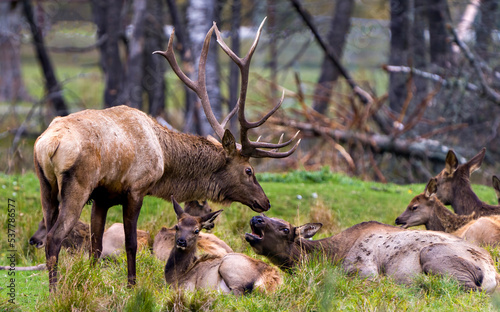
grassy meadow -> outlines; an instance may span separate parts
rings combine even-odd
[[[163,274],[164,265],[146,250],[139,252],[137,261],[138,281],[136,288],[128,289],[126,282],[126,260],[124,255],[113,261],[101,261],[94,267],[90,266],[87,253],[72,254],[62,251],[60,258],[60,279],[56,296],[48,293],[48,276],[46,271],[15,272],[15,305],[8,303],[9,278],[6,271],[0,271],[0,310],[17,311],[249,311],[493,311],[500,309],[500,295],[462,291],[456,282],[450,279],[419,275],[411,286],[398,285],[389,277],[380,277],[372,281],[345,275],[341,268],[320,259],[303,265],[292,275],[283,274],[283,284],[275,293],[268,295],[254,293],[240,298],[209,291],[176,292],[165,285]],[[363,181],[331,172],[328,167],[316,172],[296,171],[280,174],[262,173],[258,177],[273,206],[267,215],[279,217],[298,225],[309,222],[321,222],[325,225],[315,238],[327,237],[362,221],[375,220],[389,224],[405,209],[411,198],[423,190],[424,184],[405,185],[383,184]],[[45,262],[44,251],[28,245],[29,237],[36,231],[41,215],[38,180],[32,172],[21,175],[0,175],[0,196],[3,210],[7,209],[8,199],[15,199],[16,253],[16,266],[34,265]],[[219,217],[213,232],[228,243],[236,251],[264,259],[254,254],[244,239],[244,233],[250,231],[249,219],[257,213],[240,204],[234,203],[227,208],[212,204],[214,209],[223,208],[225,212]],[[139,228],[147,230],[154,236],[162,226],[172,226],[176,219],[171,204],[149,196],[144,203],[139,220]],[[7,225],[8,221],[5,212],[0,217],[0,265],[8,265]],[[485,186],[473,185],[479,197],[490,203],[496,203],[494,190]],[[121,207],[113,207],[108,214],[107,227],[116,222],[121,222]],[[89,222],[90,206],[85,206],[81,219]],[[498,260],[499,250],[491,249],[492,254]]]

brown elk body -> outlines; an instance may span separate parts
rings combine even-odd
[[[474,211],[471,215],[458,215],[446,208],[436,196],[436,179],[431,179],[427,185],[424,193],[420,194],[413,198],[405,211],[396,219],[395,223],[405,228],[421,225],[425,225],[427,230],[447,232],[471,242],[481,245],[498,245],[500,242],[500,216],[487,216],[476,219]]]
[[[103,233],[103,249],[101,254],[101,258],[112,256],[116,256],[124,250],[125,244],[125,237],[123,223],[114,223]],[[90,251],[90,225],[78,219],[78,222],[63,241],[61,246],[72,251],[76,251],[81,249]],[[39,224],[39,228],[30,239],[29,243],[37,248],[41,248],[45,245],[47,233],[44,220],[42,219]],[[145,231],[141,230],[137,230],[137,236],[138,246],[141,248],[148,247],[150,238],[149,234]]]
[[[84,205],[89,199],[93,200],[91,216],[91,241],[92,255],[96,260],[102,252],[102,238],[108,209],[114,205],[122,205],[129,284],[134,285],[136,280],[137,222],[144,196],[149,195],[167,199],[174,194],[179,201],[203,200],[207,199],[216,202],[240,202],[259,212],[269,210],[269,201],[255,177],[253,169],[249,163],[249,157],[286,157],[295,151],[300,141],[286,153],[274,150],[290,144],[296,136],[287,142],[275,144],[249,141],[248,130],[262,125],[281,105],[282,100],[258,122],[247,122],[244,113],[250,60],[258,41],[262,25],[247,57],[239,59],[227,48],[220,37],[219,43],[240,67],[242,75],[240,95],[237,108],[240,125],[241,146],[237,145],[231,133],[224,128],[228,118],[219,124],[211,109],[206,89],[204,64],[208,54],[208,46],[214,28],[219,38],[221,34],[214,25],[206,36],[201,55],[198,82],[194,83],[182,73],[175,60],[172,41],[174,36],[170,37],[167,51],[159,53],[165,56],[181,80],[197,93],[209,122],[223,144],[217,145],[202,137],[170,131],[139,110],[124,106],[118,106],[103,110],[88,110],[55,119],[35,142],[34,151],[35,169],[40,182],[42,207],[48,232],[45,246],[50,289],[54,291],[57,280],[57,265],[61,243],[77,222]]]
[[[175,287],[192,290],[200,288],[219,290],[227,293],[231,292],[238,295],[256,290],[266,292],[274,291],[281,282],[281,278],[276,269],[263,262],[240,253],[229,253],[223,256],[204,255],[200,257],[196,257],[197,243],[200,231],[206,224],[210,224],[223,210],[216,211],[200,217],[194,217],[184,212],[176,202],[172,199],[179,223],[175,227],[175,243],[171,251],[165,267],[165,275],[166,283]]]
[[[443,204],[452,206],[453,210],[460,215],[469,215],[474,211],[477,217],[500,214],[500,206],[490,205],[481,201],[472,189],[470,179],[471,173],[479,169],[484,158],[486,149],[484,147],[481,151],[467,162],[460,165],[455,153],[451,150],[448,152],[445,163],[445,168],[435,177],[437,182],[437,190],[436,195]]]
[[[448,275],[458,280],[464,288],[483,290],[491,293],[500,281],[490,254],[484,249],[449,234],[430,231],[411,231],[373,221],[361,223],[351,227],[334,236],[318,240],[309,240],[322,225],[317,223],[303,225],[296,227],[283,220],[256,215],[250,222],[252,233],[246,233],[246,239],[256,253],[267,257],[274,264],[285,270],[291,269],[309,256],[319,255],[334,263],[340,262],[347,273],[356,273],[363,277],[371,278],[383,274],[391,276],[399,283],[410,283],[415,275],[420,273],[442,275]]]
[[[90,250],[90,226],[84,222],[80,220],[78,221],[69,233],[62,242],[62,247],[73,250],[78,250],[82,248],[86,250]],[[29,244],[33,245],[37,248],[41,248],[45,246],[47,233],[43,217],[39,223],[37,231],[33,235],[29,240]]]

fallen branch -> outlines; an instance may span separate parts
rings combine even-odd
[[[46,264],[39,264],[35,266],[23,267],[18,267],[4,266],[0,266],[0,270],[6,270],[25,271],[31,271],[42,270],[46,270]]]
[[[439,75],[432,73],[427,72],[414,68],[406,66],[383,65],[383,69],[388,72],[393,73],[411,73],[415,75],[435,82],[439,84],[444,88],[452,88],[458,86],[463,86],[466,90],[474,92],[479,92],[481,91],[480,87],[474,84],[470,83],[465,83],[460,80],[455,80],[445,79]]]
[[[500,94],[493,89],[489,87],[487,83],[483,72],[481,68],[481,63],[475,56],[466,44],[458,37],[457,33],[453,27],[448,24],[447,27],[453,37],[454,42],[456,43],[474,69],[479,78],[481,89],[481,93],[488,99],[496,104],[500,104]]]
[[[326,135],[341,143],[348,143],[357,142],[363,145],[372,147],[374,152],[381,153],[392,153],[398,156],[408,157],[412,157],[423,160],[427,159],[434,162],[444,163],[449,148],[434,140],[427,139],[411,140],[400,139],[385,135],[363,133],[346,130],[333,129],[311,123],[300,122],[292,119],[282,119],[274,118],[268,120],[273,124],[290,127],[300,130],[302,135],[324,136]]]

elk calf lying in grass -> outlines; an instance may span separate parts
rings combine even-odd
[[[255,289],[265,292],[273,292],[281,282],[281,278],[276,269],[263,262],[239,253],[229,253],[222,257],[210,255],[205,255],[199,258],[196,257],[197,242],[199,237],[200,230],[212,222],[223,210],[210,213],[200,217],[195,217],[185,213],[178,203],[172,198],[174,209],[177,215],[178,223],[175,227],[175,245],[172,249],[165,267],[165,278],[167,284],[186,289],[208,288],[228,293],[231,292],[237,295],[253,291]]]
[[[448,275],[454,278],[466,289],[481,290],[491,293],[500,281],[490,254],[484,249],[449,234],[429,231],[411,231],[373,221],[360,223],[349,228],[334,236],[318,240],[309,240],[321,227],[321,223],[311,223],[296,227],[283,220],[261,216],[251,218],[252,233],[247,233],[246,238],[256,253],[267,257],[274,264],[285,270],[291,269],[309,256],[321,255],[333,263],[341,262],[346,273],[357,273],[362,277],[374,277],[384,273],[391,276],[399,283],[410,283],[415,275],[421,273],[441,275]]]
[[[103,238],[103,249],[101,255],[101,259],[110,256],[115,256],[124,251],[125,243],[125,237],[123,223],[115,223],[108,228],[104,233]],[[70,250],[78,250],[82,249],[90,251],[90,226],[83,221],[79,220],[73,229],[69,233],[67,237],[62,241],[62,246]],[[29,243],[37,248],[41,248],[44,247],[47,233],[44,220],[43,218],[39,224],[38,230],[35,233],[30,239]],[[148,233],[141,230],[137,230],[137,238],[138,246],[147,248],[150,237]]]
[[[221,257],[228,253],[232,253],[234,251],[226,243],[213,234],[200,232],[199,235],[196,246],[198,255],[205,254]],[[165,261],[169,258],[171,250],[175,247],[175,234],[176,232],[175,227],[169,228],[163,227],[155,237],[153,245],[153,253],[160,261]],[[207,228],[210,229],[213,225],[208,224]]]
[[[479,169],[484,158],[486,149],[484,147],[479,153],[464,164],[459,165],[457,157],[454,152],[450,150],[447,155],[445,163],[445,168],[435,177],[437,181],[437,189],[436,194],[440,201],[445,205],[451,205],[456,214],[463,215],[468,215],[475,211],[477,217],[500,214],[500,206],[490,205],[481,201],[473,191],[471,186],[470,179],[471,173]]]
[[[428,183],[423,193],[413,198],[405,211],[396,219],[395,223],[405,228],[413,226],[424,225],[427,230],[442,231],[452,234],[471,242],[481,245],[498,245],[500,241],[500,216],[485,216],[475,220],[475,211],[470,215],[458,215],[446,208],[436,196],[437,184],[436,179],[432,178]]]

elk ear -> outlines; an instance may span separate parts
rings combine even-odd
[[[449,150],[446,157],[445,164],[445,172],[449,175],[453,174],[455,172],[458,167],[458,160],[455,153],[451,150]]]
[[[219,214],[223,212],[223,210],[217,210],[219,211],[212,212],[200,217],[201,221],[201,227],[205,229],[212,229],[213,227],[213,223],[216,218]]]
[[[485,156],[486,148],[483,148],[479,153],[467,162],[467,166],[469,167],[469,175],[473,173],[475,171],[479,169]]]
[[[492,178],[492,181],[493,187],[496,193],[498,198],[500,198],[500,181],[498,177],[494,175]]]
[[[222,141],[222,145],[227,154],[231,156],[236,154],[237,150],[236,143],[235,139],[232,133],[227,129],[226,128]]]
[[[437,182],[436,178],[431,178],[426,186],[425,191],[425,197],[428,198],[437,193]]]
[[[322,226],[322,224],[320,223],[308,223],[301,226],[295,228],[295,232],[296,236],[299,236],[303,238],[309,238],[313,237]]]
[[[171,200],[173,204],[174,210],[176,214],[178,219],[180,218],[183,213],[184,215],[184,211],[177,201],[175,200],[173,194],[171,197]]]

